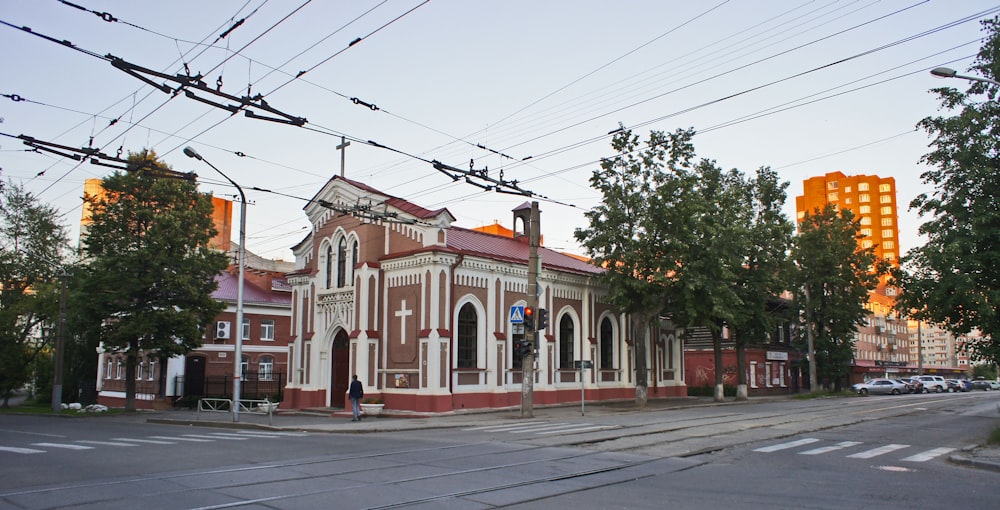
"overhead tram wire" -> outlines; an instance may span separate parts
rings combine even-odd
[[[500,119],[491,124],[500,124],[507,120],[579,82],[595,74],[617,62],[665,37],[691,23],[705,16],[726,4],[730,0],[723,0],[723,1],[703,11],[691,18],[675,26],[646,42],[605,63],[549,93]]]
[[[4,21],[0,19],[0,24],[2,24],[31,33],[38,36],[61,45],[70,47],[77,50],[89,55],[94,56],[103,60],[108,60],[107,58],[92,52],[77,47],[68,41],[64,40],[61,41],[51,37],[35,33],[31,29],[27,27],[18,27]],[[56,179],[38,193],[40,195],[46,192],[63,179],[71,173],[81,166],[82,162],[80,162],[65,173],[63,175]],[[138,123],[132,124],[133,128],[136,124],[137,125],[157,111],[168,103],[174,96],[172,96],[166,100],[153,110],[145,115]],[[131,128],[130,127],[116,137],[111,140],[111,142],[120,138],[126,134]],[[149,97],[150,93],[144,97]],[[231,32],[231,28],[227,33]]]
[[[979,19],[983,16],[1000,12],[1000,7],[996,7],[976,13],[905,38],[834,61],[808,70],[797,73],[760,85],[739,91],[729,95],[686,108],[642,122],[630,125],[632,129],[646,126],[702,108],[722,102],[763,88],[853,60],[901,44],[965,23]],[[612,133],[596,136],[536,155],[535,160],[540,160],[559,153],[604,139]],[[555,131],[520,143],[516,146],[548,136],[559,131]],[[600,119],[603,115],[588,119],[583,122],[589,122]],[[772,58],[772,56],[758,61],[758,62]],[[727,74],[732,71],[728,71],[721,74]],[[706,80],[696,82],[701,83]]]
[[[913,63],[928,59],[949,51],[978,42],[978,39],[911,61],[902,65],[830,88],[820,92],[801,97],[792,101],[771,107],[760,112],[728,121],[703,129],[696,130],[696,135],[720,129],[769,115],[786,111],[854,92],[909,76],[926,73],[931,67],[926,67],[835,94],[822,97],[806,102],[801,101],[829,91],[835,90]],[[913,133],[915,128],[902,133],[816,158],[776,168],[783,168],[863,148],[906,135]],[[602,160],[598,159],[569,167],[564,169],[525,179],[524,182],[528,183],[559,174],[599,164]],[[434,205],[460,202],[479,195],[470,194],[462,197],[457,197]],[[969,55],[943,63],[949,64],[966,60],[976,55]],[[584,142],[588,144],[606,137],[602,136],[595,139],[590,139]],[[637,151],[642,149],[646,144],[641,144]],[[772,112],[776,107],[781,109]],[[780,107],[790,105],[786,108]]]
[[[604,113],[574,123],[504,148],[503,150],[509,150],[533,141],[539,140],[573,127],[579,126],[628,109],[633,108],[676,92],[696,86],[704,83],[773,59],[818,43],[831,38],[857,29],[875,22],[904,12],[928,1],[923,0],[917,3],[825,36],[770,55],[766,57],[744,64],[691,83]],[[736,95],[749,92],[745,91]],[[994,8],[994,10],[1000,10],[1000,8]]]
[[[582,142],[580,142],[571,146],[569,146],[562,148],[565,150],[559,150],[560,153],[573,148],[589,144],[589,143],[593,143],[594,141],[598,141],[604,138],[602,135],[601,137],[597,137],[593,139]],[[515,164],[515,168],[519,166],[530,166],[534,167],[535,166],[530,163],[525,163],[523,160],[519,163]],[[439,148],[447,146],[449,144],[445,144],[438,147]],[[817,11],[814,10],[806,14],[810,14]],[[563,128],[554,132],[558,132],[563,129],[567,129],[568,128]],[[824,25],[829,23],[829,21],[825,22],[824,21]],[[851,12],[855,12],[861,9],[856,9],[858,10],[853,11]],[[588,119],[588,121],[591,120],[595,120],[593,119]],[[538,138],[538,137],[535,138],[531,140],[534,140]],[[532,156],[534,158],[539,156]],[[525,181],[528,182],[527,178]],[[843,15],[841,17],[845,16],[847,15]],[[884,17],[888,16],[887,14],[886,16],[882,16]],[[790,11],[785,11],[788,12],[792,12]],[[515,147],[513,146],[508,146],[511,147]],[[902,11],[898,11],[896,12],[900,12]],[[869,21],[869,23],[871,22],[873,21]],[[544,135],[542,136],[546,136],[548,135]],[[527,159],[529,158],[525,158],[523,159]],[[731,35],[730,38],[732,37]],[[695,52],[690,52],[693,53]]]
[[[204,41],[208,39],[212,35],[228,25],[226,22],[213,30],[198,43],[189,43],[197,46],[204,46],[200,52],[194,56],[191,60],[196,59],[215,44],[230,34],[256,13],[263,6],[270,0],[264,0],[261,4],[247,15],[232,25],[221,34],[209,45],[205,45]],[[93,136],[99,135],[122,119],[126,113],[134,111],[135,107],[142,103],[153,94],[153,90],[149,90],[142,98],[137,101],[133,101],[132,107],[128,109],[95,134]],[[84,8],[78,5],[59,0],[63,3],[82,10],[96,14],[102,19],[106,18],[107,13],[102,13]],[[186,52],[181,54],[179,58],[167,65],[168,69],[178,62],[184,62],[187,54],[195,50],[192,48]],[[180,39],[172,37],[145,29],[134,24],[126,23],[127,25],[144,30],[170,39],[178,42]],[[237,11],[237,15],[250,4],[250,0],[248,0]],[[142,89],[140,88],[125,98],[133,97]],[[170,101],[168,100],[161,104],[161,107]],[[236,15],[230,17],[230,20],[234,20]],[[115,21],[120,21],[115,18]]]
[[[778,18],[795,10],[793,9],[769,19],[764,22],[759,23],[740,32],[723,38],[715,42],[690,51],[679,57],[672,59],[653,68],[659,68],[687,57],[693,56],[698,52],[716,45],[723,41],[730,39],[736,35],[746,32]],[[621,98],[623,90],[620,84],[641,75],[644,73],[637,73],[628,78],[616,81],[603,87],[598,90],[607,90],[611,91],[605,96],[612,96],[616,98]],[[725,52],[724,49],[734,46],[743,47],[750,40],[758,35],[751,35],[726,47],[716,50],[715,53],[731,56],[731,52]],[[788,21],[781,23],[774,27],[769,28],[764,32],[771,31],[776,31],[788,23],[795,21],[802,17],[812,14],[824,8],[821,7]],[[513,126],[509,129],[515,129],[519,132],[523,132],[523,127],[515,127]],[[544,117],[551,117],[559,112],[548,114]],[[823,25],[829,24],[831,21],[825,21]],[[813,27],[808,30],[813,30],[819,27]],[[836,9],[839,10],[847,7],[843,7]],[[702,61],[700,65],[706,64]],[[561,104],[568,104],[568,101]],[[782,34],[786,33],[783,29]]]
[[[787,102],[734,119],[699,130],[698,133],[705,133],[767,116],[841,96],[850,93],[910,76],[923,74],[938,66],[927,67],[888,78],[804,102],[800,101],[829,92],[871,78],[930,57],[920,59],[843,84]],[[946,63],[963,61],[976,56],[971,55],[950,61]],[[978,40],[951,48],[947,51],[978,42]],[[937,52],[936,55],[944,52]]]

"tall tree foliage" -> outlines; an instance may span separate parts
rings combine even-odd
[[[655,282],[655,274],[662,269],[652,262],[665,240],[659,237],[660,233],[649,224],[653,205],[651,199],[664,164],[670,167],[688,163],[694,150],[686,140],[691,135],[652,133],[645,151],[639,151],[639,137],[629,132],[621,132],[612,139],[612,147],[618,156],[603,160],[599,170],[595,170],[590,180],[592,186],[603,194],[603,202],[584,214],[589,220],[589,228],[576,230],[575,237],[583,245],[596,264],[606,268],[603,278],[609,293],[608,300],[620,310],[629,314],[630,320],[628,335],[633,341],[636,372],[636,402],[645,406],[648,387],[647,359],[649,331],[663,307],[663,288]]]
[[[865,307],[869,292],[876,288],[880,276],[885,270],[884,262],[879,262],[873,247],[861,248],[858,244],[862,237],[860,223],[850,210],[837,211],[833,204],[828,204],[823,210],[807,211],[799,226],[799,232],[794,241],[792,257],[797,267],[792,279],[797,308],[802,311],[803,325],[814,340],[814,359],[809,360],[815,367],[816,381],[811,380],[812,390],[818,391],[818,382],[830,383],[839,390],[848,371],[853,355],[855,333],[858,325],[862,324],[868,312]]]
[[[66,227],[58,223],[57,211],[48,205],[40,203],[37,198],[12,182],[0,185],[0,394],[5,408],[12,392],[22,387],[30,380],[39,355],[52,350],[58,305],[64,251],[67,244]]]
[[[611,145],[620,154],[603,162],[590,181],[604,195],[603,203],[587,213],[591,227],[577,231],[576,236],[597,263],[604,265],[612,302],[631,315],[645,333],[652,322],[662,315],[669,315],[673,323],[688,332],[697,327],[707,328],[712,333],[716,367],[716,400],[723,399],[722,341],[724,328],[761,325],[769,291],[777,293],[781,262],[791,229],[786,220],[783,225],[780,210],[787,184],[779,184],[774,173],[764,168],[751,180],[738,170],[723,171],[711,159],[696,160],[692,142],[694,130],[678,130],[670,134],[653,131],[641,149],[638,137],[626,130],[616,135]],[[646,353],[645,343],[635,356]]]
[[[955,112],[954,116],[927,117],[917,124],[933,137],[932,150],[920,160],[934,167],[921,175],[922,182],[933,186],[934,191],[917,196],[910,204],[926,221],[919,230],[927,239],[926,245],[910,250],[902,261],[904,270],[896,273],[896,283],[903,291],[897,299],[897,310],[916,319],[940,324],[956,335],[963,335],[977,328],[982,334],[982,341],[967,346],[972,359],[1000,364],[1000,259],[1000,139],[1000,89],[997,85],[975,81],[964,91],[947,87],[934,89],[944,109]],[[994,80],[1000,79],[1000,21],[996,18],[982,22],[987,37],[968,73]]]
[[[170,170],[152,152],[144,152],[130,155],[128,172],[114,174],[102,180],[104,194],[84,197],[93,210],[92,223],[88,225],[82,240],[88,261],[88,274],[81,290],[89,298],[83,303],[84,313],[97,332],[107,351],[125,352],[126,358],[126,410],[135,410],[135,370],[140,352],[162,359],[200,347],[205,328],[222,309],[223,304],[210,298],[217,285],[215,278],[227,265],[226,255],[208,248],[208,242],[216,233],[211,219],[212,205],[209,195],[198,193],[194,182],[162,177]]]
[[[748,206],[742,210],[747,228],[748,241],[743,264],[737,271],[737,292],[744,306],[743,314],[731,323],[735,331],[738,372],[737,400],[747,398],[747,378],[746,346],[754,340],[765,341],[776,330],[778,323],[786,319],[776,314],[771,305],[786,288],[787,278],[791,268],[789,256],[794,226],[782,211],[787,195],[788,182],[780,182],[776,172],[769,168],[760,168],[755,176],[747,181],[745,201]]]

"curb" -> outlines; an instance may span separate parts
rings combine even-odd
[[[1000,472],[1000,462],[983,460],[960,455],[951,455],[948,460],[952,463],[984,470]]]

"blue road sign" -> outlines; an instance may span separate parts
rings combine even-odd
[[[515,324],[522,324],[524,321],[524,306],[512,306],[510,309],[509,319],[510,323]]]

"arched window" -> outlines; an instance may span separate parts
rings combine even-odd
[[[575,343],[574,336],[574,324],[569,314],[564,314],[559,323],[559,369],[570,369],[574,368],[574,347]]]
[[[267,355],[259,357],[258,368],[258,379],[261,381],[272,381],[273,375],[274,357]]]
[[[600,332],[600,369],[614,369],[614,332],[612,323],[610,318],[606,317],[601,321]]]
[[[477,342],[478,319],[475,307],[470,303],[466,303],[460,310],[458,315],[457,348],[457,368],[477,368],[477,352],[478,340]]]
[[[359,250],[358,241],[356,240],[352,242],[351,256],[350,263],[351,261],[350,272],[350,278],[352,287],[354,283],[354,275],[355,267],[359,261]]]
[[[341,288],[345,286],[346,270],[346,254],[347,248],[345,239],[341,238],[338,244],[337,257],[337,287]]]
[[[327,245],[325,271],[326,275],[325,280],[325,288],[332,288],[333,266],[333,253],[332,246]]]

